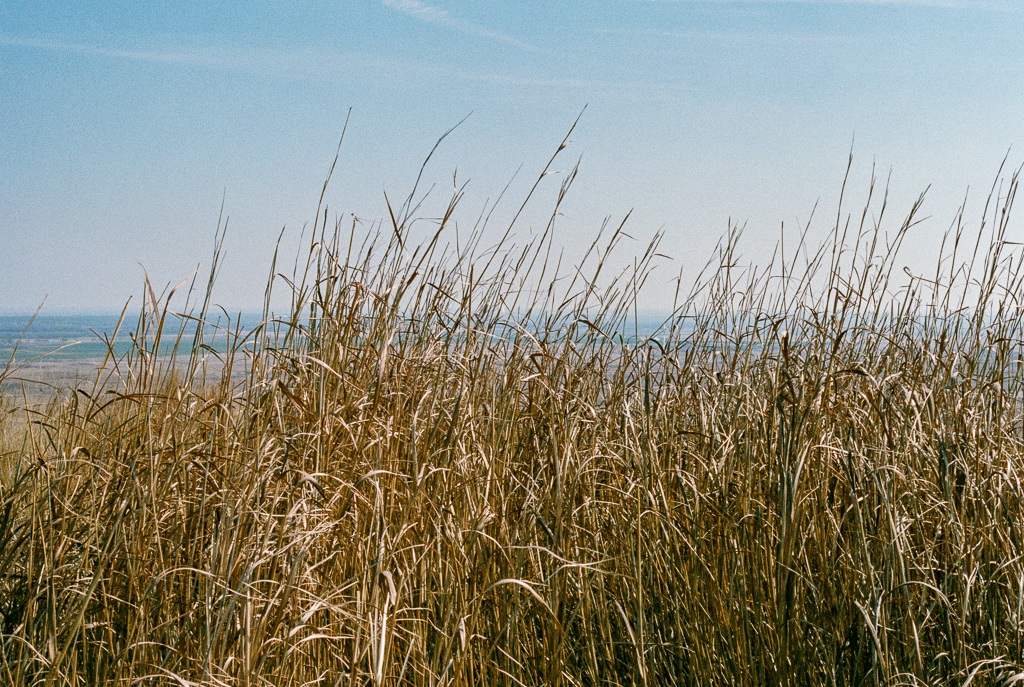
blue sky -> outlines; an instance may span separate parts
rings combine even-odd
[[[507,198],[520,200],[581,110],[587,109],[554,170],[568,170],[579,159],[580,173],[560,217],[555,242],[570,260],[592,239],[606,216],[616,221],[632,210],[619,258],[628,264],[657,230],[665,233],[658,265],[642,304],[655,309],[669,304],[677,275],[694,278],[732,219],[747,226],[740,248],[745,261],[766,262],[782,230],[793,237],[819,203],[810,236],[824,236],[835,212],[851,143],[855,157],[846,207],[858,212],[874,166],[883,181],[891,173],[891,228],[927,186],[926,222],[914,229],[903,260],[915,272],[931,271],[942,235],[966,194],[972,227],[1004,156],[1011,171],[1024,161],[1024,3],[993,0],[824,1],[649,1],[493,3],[480,0],[379,0],[206,3],[5,2],[0,11],[0,313],[32,310],[45,300],[44,312],[110,311],[142,293],[144,269],[158,289],[208,265],[221,204],[230,221],[215,301],[234,310],[259,306],[276,238],[284,227],[283,255],[294,256],[313,215],[349,109],[352,115],[327,197],[331,217],[357,217],[365,228],[385,214],[384,195],[403,199],[437,137],[470,115],[442,145],[425,174],[436,188],[424,209],[446,202],[454,178],[469,184],[457,218],[467,228],[516,174]],[[522,241],[543,226],[561,180],[550,175],[517,230]],[[495,215],[510,219],[514,204],[507,199]]]

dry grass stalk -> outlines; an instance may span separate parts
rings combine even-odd
[[[432,239],[415,248],[408,240],[415,196],[394,211],[386,228],[356,246],[354,231],[317,225],[306,268],[293,278],[294,312],[265,322],[246,347],[237,329],[220,377],[210,377],[200,329],[187,364],[171,367],[160,354],[170,302],[148,290],[131,355],[104,365],[121,379],[118,393],[84,389],[18,426],[12,409],[4,411],[0,479],[0,681],[14,685],[142,684],[285,685],[961,684],[1012,677],[1023,663],[1022,441],[1021,256],[1005,242],[1016,177],[965,267],[962,226],[954,226],[935,278],[894,286],[895,254],[919,208],[888,238],[866,210],[857,226],[839,214],[831,241],[802,263],[778,259],[761,270],[737,270],[736,231],[727,236],[711,269],[653,339],[621,336],[656,249],[655,241],[632,271],[606,281],[601,275],[622,227],[597,240],[585,264],[566,280],[550,259],[551,228],[529,246],[512,246],[509,231],[491,251],[479,250],[480,232],[454,251],[442,239],[459,200],[456,194]],[[213,271],[196,318],[208,320]],[[230,383],[238,365],[247,366],[243,384]]]

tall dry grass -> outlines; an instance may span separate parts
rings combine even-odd
[[[529,245],[515,246],[508,231],[494,247],[481,248],[482,230],[455,246],[445,236],[460,196],[455,195],[431,239],[411,245],[416,192],[364,241],[319,210],[306,265],[290,280],[295,308],[246,337],[236,327],[227,353],[216,353],[198,329],[184,365],[159,354],[174,337],[169,301],[148,290],[129,356],[107,360],[93,387],[79,389],[20,426],[12,407],[0,426],[0,682],[13,685],[721,685],[839,685],[1010,684],[1024,663],[1023,446],[1022,254],[1005,241],[1017,179],[995,194],[976,237],[955,221],[934,275],[907,279],[898,271],[897,252],[920,207],[887,235],[877,197],[858,218],[838,211],[834,232],[819,251],[740,271],[736,231],[727,236],[712,263],[655,338],[625,337],[657,242],[626,273],[604,277],[622,227],[608,226],[578,268],[561,269],[551,251],[552,225]],[[213,271],[192,316],[209,320]]]

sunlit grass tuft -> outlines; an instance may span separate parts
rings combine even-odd
[[[896,255],[919,207],[889,236],[864,211],[859,225],[840,214],[830,239],[810,258],[739,270],[734,231],[690,293],[651,339],[625,335],[658,242],[616,279],[602,274],[622,228],[606,230],[578,269],[559,269],[551,257],[551,226],[530,244],[480,247],[483,230],[453,246],[446,237],[457,195],[431,239],[411,245],[412,198],[362,243],[348,227],[315,226],[307,266],[291,280],[294,308],[245,337],[236,329],[226,354],[205,346],[201,327],[174,366],[165,354],[171,300],[148,290],[130,354],[106,361],[95,383],[26,416],[6,401],[0,427],[0,682],[15,685],[141,684],[272,685],[982,684],[1011,679],[1024,665],[1024,560],[1022,556],[1022,255],[1005,241],[1016,178],[975,240],[955,224],[934,275],[908,280],[897,269]],[[208,320],[214,271],[194,318]]]

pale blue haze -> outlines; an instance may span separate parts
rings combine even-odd
[[[892,223],[928,185],[927,221],[915,229],[904,262],[916,273],[931,269],[940,238],[969,189],[967,217],[975,225],[985,196],[1006,153],[1010,172],[1024,161],[1024,3],[978,0],[746,2],[643,1],[494,3],[472,0],[190,3],[8,2],[0,13],[0,313],[32,311],[45,299],[44,313],[113,311],[142,293],[144,269],[158,291],[207,268],[221,204],[230,220],[216,299],[230,310],[258,310],[276,237],[284,226],[283,252],[289,273],[304,225],[309,226],[349,108],[353,113],[327,198],[330,215],[367,229],[386,212],[383,192],[398,200],[408,192],[422,160],[443,131],[470,115],[442,146],[425,175],[436,187],[424,210],[428,216],[446,202],[454,177],[469,184],[458,221],[463,232],[522,166],[497,217],[507,219],[584,105],[587,109],[555,169],[565,171],[580,159],[580,174],[559,218],[557,241],[570,260],[592,238],[606,215],[616,221],[633,209],[619,257],[626,265],[657,230],[665,231],[661,258],[643,303],[654,309],[670,304],[676,275],[696,276],[731,219],[747,225],[741,248],[745,260],[767,261],[784,224],[787,238],[814,215],[811,236],[823,236],[833,218],[851,141],[855,157],[848,208],[858,210],[874,164],[882,180],[891,172]],[[562,176],[550,175],[517,231],[523,239],[543,226]],[[1024,241],[1024,228],[1016,221],[1010,239]]]

